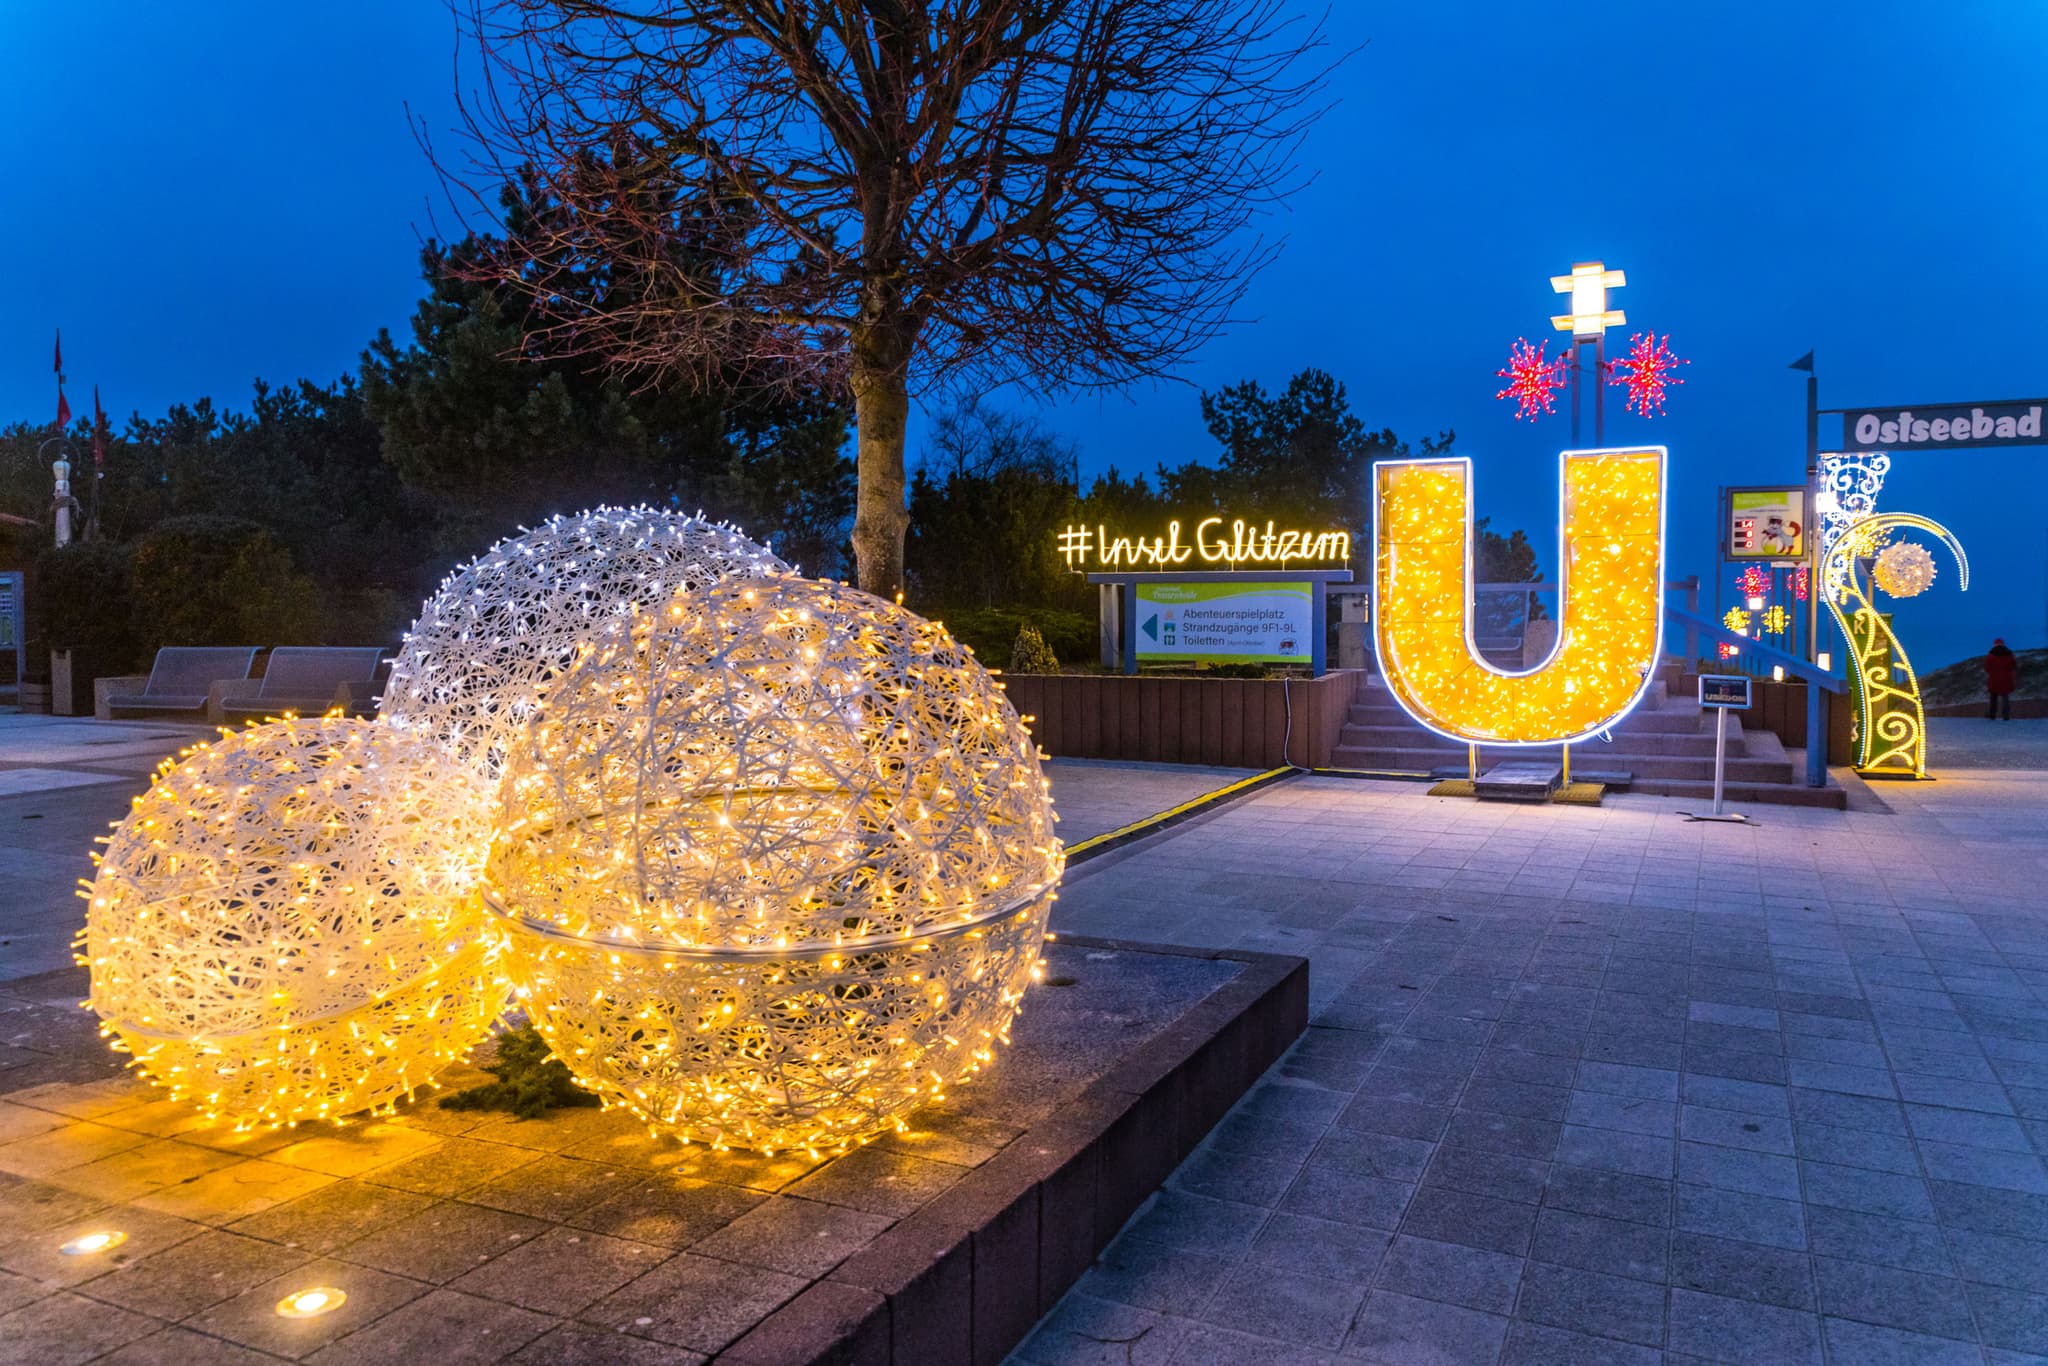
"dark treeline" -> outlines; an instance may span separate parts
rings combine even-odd
[[[181,546],[230,546],[236,593],[285,597],[292,610],[257,618],[273,636],[250,644],[394,642],[422,598],[453,565],[522,525],[601,502],[648,502],[735,521],[810,572],[841,573],[854,490],[846,404],[836,392],[717,375],[661,392],[632,389],[587,361],[549,357],[523,345],[528,319],[513,294],[475,281],[474,258],[504,249],[501,239],[473,237],[452,246],[429,244],[421,257],[427,289],[404,341],[382,332],[366,348],[358,371],[329,383],[257,384],[247,407],[229,409],[206,397],[151,418],[138,413],[104,435],[104,473],[94,501],[91,416],[80,416],[67,434],[74,458],[75,535],[99,548],[71,558],[92,563],[50,575],[52,591],[31,593],[33,635],[65,630],[45,615],[101,618],[88,628],[102,650],[137,662],[190,625],[166,623],[133,592],[120,602],[124,552],[174,553]],[[51,484],[44,425],[21,422],[0,431],[0,510],[38,524],[13,528],[15,561],[48,566]],[[547,207],[507,191],[508,233],[545,231]],[[225,608],[219,628],[232,634],[246,622]],[[80,584],[80,601],[52,601]]]
[[[475,265],[503,242],[474,237],[422,252],[426,289],[404,341],[382,332],[364,351],[359,370],[330,383],[257,384],[247,407],[228,409],[206,397],[105,433],[105,475],[94,498],[89,417],[72,426],[78,535],[92,544],[56,566],[45,552],[31,637],[94,649],[105,668],[135,667],[161,643],[392,643],[443,573],[518,526],[602,502],[647,502],[733,521],[811,574],[847,575],[855,482],[844,393],[754,371],[710,374],[659,390],[632,388],[588,360],[547,355],[532,346],[525,305]],[[1093,629],[1093,589],[1057,553],[1057,534],[1068,522],[1100,523],[1121,534],[1156,534],[1170,517],[1189,525],[1209,514],[1352,532],[1354,571],[1365,567],[1372,462],[1412,452],[1391,430],[1369,428],[1332,375],[1307,368],[1274,393],[1251,380],[1199,396],[1215,449],[1209,458],[1127,474],[1116,466],[1082,484],[1078,451],[1033,418],[968,401],[937,415],[910,485],[907,596],[985,650],[1006,651],[1021,622],[1034,621],[1066,656],[1086,652]],[[13,529],[17,562],[37,563],[49,540],[48,428],[22,422],[0,432],[0,510],[37,524]],[[1538,565],[1525,537],[1481,532],[1481,580],[1535,579]],[[550,208],[530,193],[506,192],[508,233],[543,232]],[[1449,452],[1449,432],[1421,441],[1418,456]],[[712,272],[716,264],[680,257],[678,270]]]
[[[913,601],[940,612],[984,653],[1001,648],[1024,620],[1037,624],[1063,659],[1092,648],[1094,588],[1058,554],[1056,536],[1067,523],[1101,524],[1115,534],[1154,535],[1175,517],[1188,529],[1206,514],[1351,533],[1355,574],[1367,568],[1372,464],[1383,459],[1450,454],[1454,438],[1448,430],[1412,449],[1389,429],[1372,430],[1350,407],[1344,384],[1313,367],[1297,374],[1276,394],[1252,380],[1200,395],[1203,421],[1218,447],[1212,458],[1127,475],[1115,466],[1083,485],[1076,450],[1032,419],[968,402],[938,417],[911,482],[907,567]],[[1480,521],[1475,570],[1481,582],[1529,581],[1538,578],[1538,559],[1521,530],[1502,537]]]

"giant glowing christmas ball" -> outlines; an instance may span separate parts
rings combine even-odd
[[[604,508],[558,517],[501,542],[452,574],[426,602],[397,657],[379,706],[381,717],[401,729],[431,735],[493,776],[513,738],[537,712],[546,687],[604,632],[676,597],[730,577],[788,572],[789,566],[730,526],[653,508]]]
[[[404,1097],[485,1037],[509,990],[498,960],[503,942],[482,911],[478,882],[494,804],[484,779],[437,745],[372,722],[332,717],[272,722],[233,732],[166,765],[107,842],[91,889],[82,960],[91,972],[90,1001],[116,1048],[133,1053],[140,1070],[213,1118],[248,1127],[337,1118]]]
[[[658,1128],[683,1138],[768,1151],[838,1151],[874,1135],[990,1062],[1033,975],[1063,859],[1045,780],[1032,741],[993,678],[939,625],[846,586],[787,577],[728,581],[647,617],[602,643],[567,676],[506,761],[500,821],[488,861],[489,901],[509,929],[511,970],[531,1019],[579,1081]]]

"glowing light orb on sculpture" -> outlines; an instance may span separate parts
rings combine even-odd
[[[1916,596],[1931,587],[1936,576],[1937,567],[1933,556],[1924,546],[1911,542],[1898,542],[1887,546],[1877,554],[1872,569],[1872,579],[1877,587],[1893,598],[1906,598]]]
[[[489,900],[510,933],[512,972],[534,1023],[580,1083],[676,1137],[765,1150],[837,1151],[874,1135],[990,1061],[1033,974],[1063,858],[1033,742],[993,679],[941,626],[852,588],[789,577],[722,582],[603,641],[558,684],[543,715],[506,758],[501,823],[488,860]]]
[[[494,774],[509,743],[536,713],[545,687],[599,636],[644,610],[730,577],[789,572],[789,566],[730,526],[640,506],[605,508],[555,518],[498,544],[451,575],[428,601],[403,644],[379,707],[383,718],[401,729],[427,734],[452,745],[463,758]]]
[[[1594,734],[1625,716],[1644,692],[1661,647],[1665,477],[1663,447],[1567,452],[1562,455],[1558,642],[1549,658],[1523,673],[1502,672],[1482,659],[1471,638],[1473,534],[1469,461],[1458,459],[1381,462],[1375,465],[1375,640],[1381,671],[1396,701],[1421,724],[1454,739],[1500,745],[1558,744]]]
[[[371,722],[331,717],[273,722],[230,733],[167,764],[107,842],[91,888],[81,961],[91,969],[90,1002],[117,1049],[132,1053],[141,1072],[212,1117],[244,1128],[341,1117],[409,1095],[483,1039],[506,998],[497,942],[477,894],[493,807],[484,781],[436,745]]]

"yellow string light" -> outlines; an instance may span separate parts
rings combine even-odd
[[[507,755],[501,823],[489,856],[490,899],[508,933],[511,969],[533,1022],[579,1082],[658,1129],[682,1138],[767,1151],[839,1151],[893,1125],[993,1059],[1033,971],[1063,859],[1039,756],[999,686],[943,629],[890,602],[835,584],[786,577],[730,581],[694,593],[684,614],[652,613],[601,642],[552,690],[545,713]]]
[[[170,760],[108,841],[91,889],[81,961],[91,969],[90,1007],[102,1017],[102,1032],[149,1077],[212,1118],[246,1128],[339,1117],[396,1102],[484,1039],[508,992],[477,886],[492,810],[487,784],[443,749],[375,723],[331,716],[254,725]]]
[[[1423,726],[1454,739],[1500,745],[1558,744],[1594,734],[1622,718],[1642,696],[1661,647],[1665,451],[1654,448],[1563,453],[1561,474],[1560,617],[1556,650],[1546,661],[1520,674],[1498,670],[1481,658],[1471,640],[1472,529],[1469,461],[1458,459],[1381,462],[1375,466],[1376,643],[1383,676],[1397,702]]]

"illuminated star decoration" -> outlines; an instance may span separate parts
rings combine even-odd
[[[1546,358],[1547,342],[1534,346],[1519,337],[1512,350],[1508,366],[1496,371],[1496,376],[1507,380],[1508,384],[1496,393],[1496,399],[1513,398],[1517,404],[1516,418],[1533,420],[1540,414],[1554,412],[1553,391],[1566,385],[1567,357]]]
[[[1731,631],[1746,632],[1750,623],[1750,613],[1742,608],[1736,607],[1729,609],[1722,619],[1723,625]]]
[[[1676,357],[1668,347],[1668,334],[1660,338],[1654,333],[1632,334],[1629,353],[1611,363],[1612,376],[1608,383],[1627,386],[1628,396],[1625,406],[1646,418],[1664,414],[1666,387],[1684,383],[1675,373],[1677,367],[1691,362]]]
[[[1743,596],[1761,598],[1769,595],[1771,587],[1771,574],[1764,566],[1752,564],[1743,569],[1740,579],[1740,588]]]
[[[1762,622],[1764,630],[1769,634],[1782,635],[1786,633],[1790,620],[1789,614],[1783,606],[1773,605],[1763,612]]]

